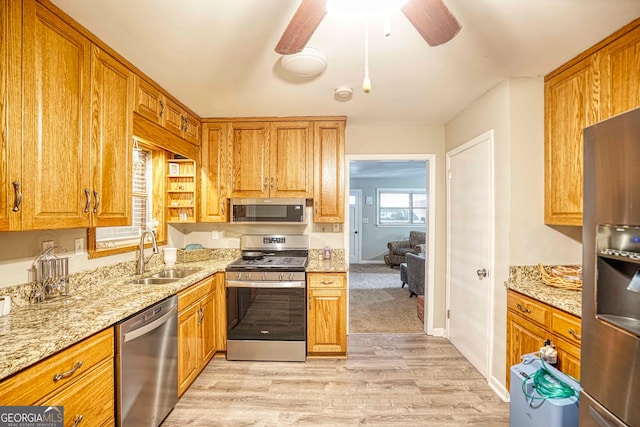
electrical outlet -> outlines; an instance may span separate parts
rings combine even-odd
[[[75,255],[80,255],[84,253],[85,252],[84,243],[84,239],[82,238],[76,238],[75,241]]]
[[[54,247],[54,241],[52,240],[48,240],[46,241],[42,241],[42,250],[43,252],[48,249]]]
[[[212,230],[211,233],[211,237],[214,241],[215,240],[219,239],[219,232],[216,230]]]
[[[340,224],[333,224],[333,232],[339,232],[340,230]]]

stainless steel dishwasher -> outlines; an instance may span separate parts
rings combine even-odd
[[[118,338],[116,356],[117,418],[118,426],[157,427],[171,411],[177,401],[178,386],[177,347],[177,296],[173,296],[150,307],[117,325],[116,330]]]

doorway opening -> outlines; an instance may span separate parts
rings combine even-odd
[[[353,333],[366,332],[430,332],[433,328],[433,311],[432,306],[434,277],[433,260],[435,208],[435,155],[347,155],[347,187],[349,191],[346,208],[349,233],[345,233],[345,246],[349,263],[349,287],[348,330]],[[423,268],[424,286],[420,300],[420,308],[417,296],[410,297],[406,274],[402,275],[399,263],[385,263],[389,242],[409,240],[411,230],[423,234],[423,247],[418,249],[424,259],[418,270]],[[418,319],[418,311],[424,312],[423,319]],[[395,314],[391,311],[394,305],[397,310]]]

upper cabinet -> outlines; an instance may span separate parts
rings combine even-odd
[[[201,161],[201,174],[200,221],[205,222],[224,222],[228,221],[227,190],[226,178],[228,175],[227,150],[227,124],[223,123],[204,123],[202,130]]]
[[[135,82],[135,102],[134,111],[141,116],[162,127],[177,136],[184,139],[197,146],[200,145],[200,120],[186,111],[181,105],[174,101],[153,85],[136,75]]]
[[[345,121],[320,121],[314,123],[314,191],[313,220],[317,223],[344,223],[345,188],[344,141]]]
[[[228,124],[228,135],[231,142],[231,197],[311,198],[312,190],[312,130],[309,122],[286,122],[232,122]]]
[[[21,228],[22,207],[21,202],[22,180],[21,176],[22,156],[21,133],[22,122],[21,109],[21,85],[22,79],[21,58],[22,10],[20,2],[9,0],[0,0],[0,231],[17,230]]]
[[[119,226],[131,224],[132,218],[132,197],[131,176],[132,170],[131,148],[133,136],[133,117],[131,113],[133,104],[133,72],[94,45],[92,51],[91,112],[91,182],[90,187],[94,201],[91,211],[91,226]]]
[[[633,108],[640,107],[640,75],[637,71],[640,66],[640,19],[624,27],[576,58],[545,77],[545,223],[552,225],[582,225],[583,155],[583,128]]]
[[[23,207],[22,220],[24,229],[42,229],[84,227],[88,225],[88,213],[97,203],[90,187],[90,125],[91,43],[80,33],[35,0],[23,1],[23,121]]]

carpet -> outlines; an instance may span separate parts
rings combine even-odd
[[[417,298],[409,298],[408,289],[397,286],[393,288],[377,289],[349,289],[349,329],[350,333],[418,333],[424,331],[423,323],[418,319],[416,312]]]
[[[350,273],[349,276],[350,283],[349,285],[351,289],[370,289],[393,288],[400,288],[402,284],[399,271],[391,274],[360,273]],[[407,288],[405,285],[405,291]]]

